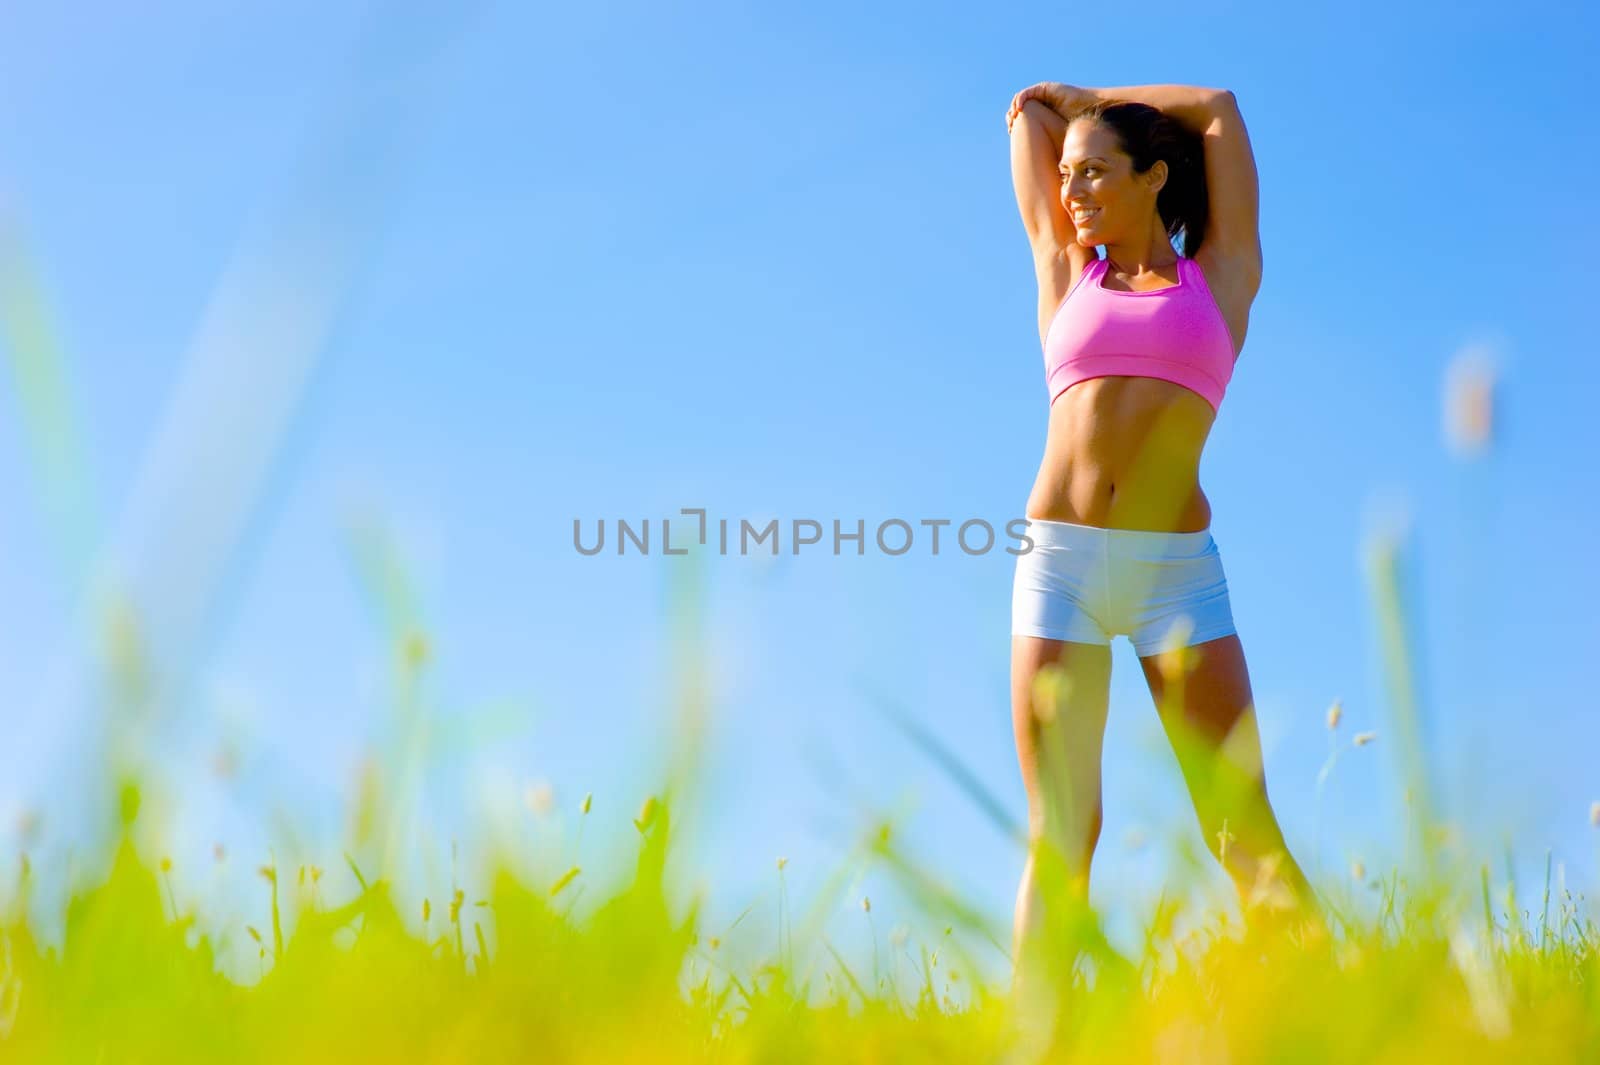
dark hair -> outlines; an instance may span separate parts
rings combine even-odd
[[[1135,173],[1146,173],[1158,159],[1167,161],[1169,175],[1157,195],[1156,209],[1170,239],[1183,232],[1183,256],[1192,258],[1202,243],[1209,212],[1209,201],[1204,168],[1204,149],[1201,137],[1156,107],[1135,101],[1097,100],[1069,112],[1068,122],[1086,119],[1105,124],[1118,139],[1121,150],[1131,158]]]

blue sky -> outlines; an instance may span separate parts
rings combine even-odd
[[[65,372],[64,437],[30,432],[14,329],[0,408],[0,683],[14,740],[0,751],[0,844],[26,809],[66,836],[86,817],[78,775],[110,741],[84,682],[95,660],[82,631],[91,559],[115,559],[142,596],[164,674],[188,678],[141,741],[176,783],[168,846],[201,862],[222,837],[236,854],[290,848],[266,810],[302,824],[302,853],[334,845],[359,757],[390,726],[390,644],[354,561],[351,522],[374,521],[402,561],[432,645],[426,699],[451,747],[431,762],[418,803],[435,838],[464,830],[481,802],[548,780],[568,830],[584,793],[596,796],[585,846],[628,832],[671,719],[677,557],[580,557],[572,520],[664,518],[696,505],[729,520],[1019,518],[1042,451],[1046,410],[1032,271],[1010,187],[1004,109],[1013,92],[1039,79],[1105,86],[1177,81],[1234,90],[1259,163],[1265,274],[1246,344],[1201,467],[1256,695],[1273,797],[1295,852],[1333,883],[1354,856],[1374,867],[1400,846],[1390,727],[1362,542],[1387,514],[1404,512],[1429,753],[1463,829],[1497,855],[1507,837],[1530,869],[1552,848],[1575,886],[1595,878],[1592,654],[1600,640],[1600,567],[1593,565],[1596,347],[1582,316],[1597,275],[1584,193],[1597,152],[1582,74],[1597,42],[1597,16],[1578,7],[1402,6],[1147,5],[1054,15],[921,5],[734,6],[484,5],[447,21],[414,5],[276,4],[218,13],[200,4],[133,12],[17,11],[0,46],[0,221],[33,286]],[[945,776],[872,709],[881,691],[958,753],[1018,821],[1025,815],[1007,708],[1011,556],[919,549],[900,557],[705,558],[704,617],[713,690],[708,811],[696,851],[724,913],[775,898],[778,855],[799,899],[843,851],[853,789],[879,807],[908,809],[907,845],[1007,922],[1022,859]],[[1105,766],[1106,824],[1094,893],[1124,921],[1160,889],[1160,858],[1124,845],[1128,831],[1198,837],[1130,645],[1117,641]],[[1469,463],[1443,446],[1441,386],[1451,360],[1477,348],[1502,368],[1494,450]],[[1342,756],[1313,827],[1328,704],[1379,742]],[[209,771],[222,747],[238,752],[232,778]],[[42,438],[77,442],[62,468]],[[837,764],[851,785],[823,782],[817,760]],[[81,495],[63,494],[61,468],[81,471]]]

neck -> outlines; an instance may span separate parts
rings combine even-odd
[[[1105,244],[1108,263],[1124,274],[1135,276],[1175,263],[1179,257],[1163,231],[1139,240]]]

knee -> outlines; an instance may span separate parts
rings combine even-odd
[[[1083,839],[1083,844],[1086,860],[1092,856],[1098,844],[1101,834],[1104,820],[1103,807],[1100,803],[1096,803],[1090,812],[1087,824],[1087,830]]]
[[[1035,845],[1047,843],[1075,868],[1087,868],[1096,850],[1102,832],[1104,817],[1102,803],[1096,802],[1082,818],[1058,818],[1052,823],[1045,823],[1044,819],[1036,817],[1030,820],[1030,836]]]

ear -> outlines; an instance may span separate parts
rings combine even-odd
[[[1143,176],[1151,194],[1156,195],[1164,186],[1169,176],[1168,163],[1163,159],[1158,159]]]

